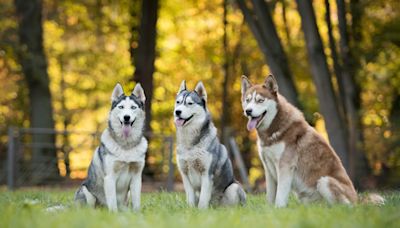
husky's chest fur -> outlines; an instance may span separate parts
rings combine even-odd
[[[116,181],[116,189],[117,195],[125,196],[129,188],[129,185],[134,174],[138,173],[144,165],[145,161],[145,156],[147,149],[147,140],[143,137],[141,138],[139,143],[135,146],[129,149],[125,149],[118,144],[110,135],[107,129],[102,135],[101,139],[108,152],[104,156],[104,171],[105,175],[111,174],[115,175]]]
[[[212,160],[212,156],[209,151],[204,148],[199,147],[189,148],[191,149],[177,147],[178,166],[181,171],[187,175],[190,182],[195,189],[200,189],[201,185],[201,177],[204,173],[208,173]]]
[[[273,178],[277,181],[277,172],[279,164],[280,161],[285,149],[285,144],[284,142],[280,142],[269,146],[261,146],[259,142],[261,140],[258,140],[258,149],[260,158],[264,164],[264,165],[270,173]]]
[[[177,94],[174,112],[174,118],[177,131],[177,162],[185,190],[188,205],[205,209],[211,204],[217,204],[232,205],[240,203],[245,203],[245,194],[242,188],[234,180],[232,165],[227,154],[227,150],[219,141],[217,135],[217,130],[212,122],[211,116],[207,108],[207,94],[202,82],[198,83],[194,91],[187,91],[185,81],[183,81]]]
[[[108,126],[101,135],[101,143],[95,152],[89,168],[87,177],[75,194],[75,201],[93,207],[97,205],[107,206],[110,211],[116,211],[126,208],[131,201],[132,209],[137,210],[140,208],[141,176],[145,161],[145,156],[147,149],[147,141],[143,136],[143,129],[145,121],[145,117],[144,104],[146,100],[143,89],[138,82],[130,95],[126,96],[121,85],[117,84],[114,89],[111,96],[111,108],[108,117]]]
[[[124,148],[115,141],[108,132],[108,130],[106,130],[102,135],[101,140],[102,142],[111,154],[110,155],[109,162],[113,163],[118,161],[121,162],[125,163],[138,162],[144,162],[145,156],[147,149],[147,141],[143,136],[140,140],[138,144],[131,148],[126,149]]]
[[[307,123],[302,112],[288,102],[278,91],[278,85],[273,75],[266,77],[263,84],[252,84],[247,77],[242,76],[242,104],[244,112],[249,120],[247,127],[249,131],[255,129],[257,130],[259,154],[265,169],[267,201],[277,207],[287,207],[290,192],[294,190],[298,195],[300,200],[304,202],[313,202],[323,198],[330,204],[338,202],[346,204],[357,201],[357,195],[353,185],[336,153],[326,140],[313,128]]]
[[[265,167],[275,182],[278,182],[278,174],[279,166],[286,162],[285,166],[291,164],[296,171],[297,169],[295,159],[297,158],[293,158],[290,160],[287,159],[288,155],[283,158],[285,154],[285,150],[287,150],[287,147],[284,141],[280,141],[274,144],[267,146],[261,146],[260,139],[258,139],[257,144],[260,158],[262,161]],[[294,175],[292,185],[292,190],[296,193],[303,196],[312,196],[313,191],[310,187],[306,185],[303,179],[303,176],[299,175],[300,174],[294,171]]]

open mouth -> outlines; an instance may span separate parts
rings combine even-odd
[[[265,116],[267,112],[268,111],[264,111],[261,115],[257,116],[258,117],[249,116],[249,120],[247,126],[248,131],[250,131],[256,128],[258,128]]]
[[[180,117],[177,117],[176,121],[175,119],[176,126],[180,126],[180,127],[185,125],[194,115],[190,116],[190,117],[185,119]]]
[[[130,122],[131,121],[120,121],[121,125],[126,126],[130,127],[128,126],[132,127],[135,121],[135,118],[134,120]]]
[[[129,137],[131,133],[132,127],[135,121],[135,119],[132,121],[120,121],[122,128],[122,133],[125,138],[128,138]]]

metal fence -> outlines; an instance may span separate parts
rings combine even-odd
[[[13,189],[24,186],[49,185],[68,183],[74,183],[74,180],[80,180],[85,177],[89,165],[94,151],[99,144],[99,140],[101,132],[79,131],[61,131],[52,129],[30,128],[20,128],[10,127],[8,130],[7,169],[7,185],[9,189]],[[146,173],[157,179],[161,183],[161,187],[171,192],[174,187],[174,179],[173,148],[174,141],[172,136],[159,134],[144,134],[150,141],[146,167],[144,171],[144,179],[146,179]]]

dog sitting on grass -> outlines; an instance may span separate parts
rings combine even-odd
[[[190,206],[203,209],[208,208],[210,204],[225,205],[230,205],[245,204],[246,200],[246,195],[243,189],[234,179],[232,166],[225,146],[220,143],[217,136],[217,131],[211,119],[211,116],[207,108],[207,94],[202,82],[198,83],[194,91],[187,91],[185,81],[183,81],[180,87],[176,97],[174,116],[177,133],[177,162],[182,178],[186,194],[187,202]]]
[[[147,149],[147,141],[143,135],[143,129],[145,121],[145,113],[144,109],[145,97],[144,92],[140,84],[137,84],[130,96],[125,96],[121,85],[117,83],[111,97],[112,102],[109,116],[107,129],[102,133],[100,146],[96,150],[94,154],[89,168],[87,177],[75,194],[75,201],[92,206],[107,206],[110,211],[115,211],[126,208],[130,197],[133,210],[139,210],[140,206],[140,202],[142,178],[142,173],[145,163],[145,156]]]
[[[254,85],[243,75],[242,80],[242,105],[245,115],[248,119],[247,129],[250,131],[256,129],[258,138],[257,143],[260,158],[264,167],[267,186],[267,201],[277,207],[287,207],[289,194],[293,190],[302,202],[312,202],[323,199],[330,203],[354,204],[359,200],[353,184],[335,151],[323,138],[320,134],[306,122],[302,113],[287,101],[278,91],[278,85],[274,77],[271,75],[266,78],[264,83]],[[376,194],[370,194],[363,201],[379,204],[384,204],[384,199]]]

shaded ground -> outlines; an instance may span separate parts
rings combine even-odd
[[[138,213],[130,212],[110,213],[104,209],[77,208],[72,201],[74,191],[70,189],[31,189],[12,192],[0,190],[0,221],[1,227],[135,227],[261,227],[383,227],[398,227],[400,219],[400,193],[394,192],[385,194],[387,201],[386,205],[381,207],[366,205],[359,205],[352,207],[337,205],[331,207],[323,203],[305,206],[298,204],[296,200],[292,199],[288,208],[278,210],[265,204],[264,195],[250,195],[246,207],[228,208],[219,208],[203,211],[186,207],[183,193],[144,193],[142,199],[142,210]],[[62,205],[67,209],[47,213],[46,208],[55,206]]]

